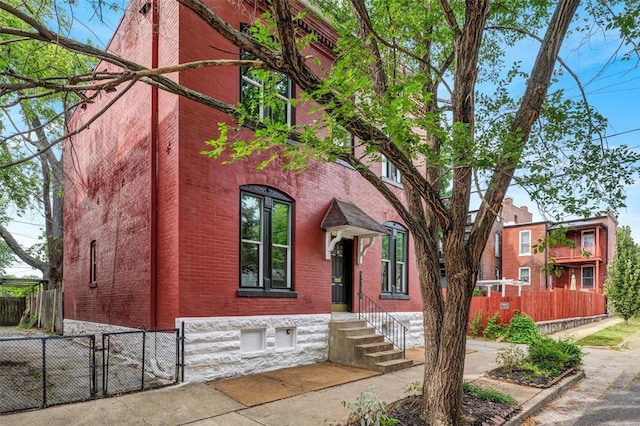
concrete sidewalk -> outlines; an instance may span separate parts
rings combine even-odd
[[[236,426],[277,425],[342,425],[348,417],[349,409],[342,406],[342,401],[354,401],[368,386],[375,386],[375,393],[385,401],[391,402],[407,396],[403,390],[407,385],[422,380],[423,368],[419,365],[409,369],[383,375],[370,371],[328,363],[321,363],[210,383],[185,384],[156,390],[8,415],[0,416],[0,425],[32,425],[63,426],[91,424],[96,425],[232,425]],[[539,389],[496,381],[483,377],[484,373],[496,367],[495,361],[498,350],[511,344],[504,343],[469,340],[465,368],[465,381],[474,381],[481,386],[490,387],[513,396],[523,407],[522,413],[507,423],[516,425],[539,410],[565,389],[579,380],[580,376],[570,376],[552,389]],[[618,319],[609,318],[602,321],[555,334],[554,337],[571,334],[579,338],[616,323]]]

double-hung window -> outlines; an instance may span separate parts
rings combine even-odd
[[[264,120],[276,123],[293,125],[293,107],[291,101],[293,94],[293,83],[286,75],[249,66],[241,66],[240,103],[251,117],[258,120]],[[243,60],[254,60],[257,58],[242,50],[239,57]],[[241,28],[243,32],[249,33],[249,25]]]
[[[262,295],[258,292],[266,293],[272,290],[292,290],[292,263],[293,243],[292,232],[293,202],[291,198],[273,188],[255,185],[241,186],[241,202],[240,225],[241,230],[240,255],[240,269],[241,273],[239,294],[243,294],[243,290],[256,290],[257,292],[245,291],[244,295]],[[280,297],[290,297],[285,294]],[[293,292],[288,292],[294,297]]]
[[[407,230],[402,225],[392,222],[388,222],[383,225],[389,230],[389,235],[382,235],[382,294],[388,294],[407,295]]]
[[[583,266],[581,272],[581,287],[583,288],[592,289],[594,286],[594,267],[592,266]]]
[[[524,268],[519,268],[519,280],[522,281],[526,282],[530,282],[530,268],[528,267],[522,267]]]
[[[398,184],[402,184],[401,174],[398,168],[384,156],[382,156],[382,177],[390,181]]]
[[[520,231],[519,236],[519,255],[531,255],[531,230],[525,230],[524,231]]]

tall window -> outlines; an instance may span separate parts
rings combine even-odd
[[[387,160],[385,156],[382,156],[382,177],[396,183],[401,183],[401,175],[399,170],[394,164]]]
[[[531,255],[531,230],[526,230],[524,231],[520,231],[519,236],[519,255]]]
[[[90,244],[90,257],[89,255],[90,260],[89,265],[90,263],[90,268],[89,285],[95,285],[97,280],[97,268],[96,245],[96,241],[92,240]]]
[[[407,253],[407,230],[402,225],[392,222],[388,222],[384,224],[391,234],[382,236],[382,293],[388,293],[407,294],[407,273],[406,269]]]
[[[589,247],[595,245],[595,234],[594,230],[589,230],[587,231],[583,231],[582,234],[582,246],[585,247]]]
[[[530,269],[529,267],[525,267],[523,268],[519,268],[519,280],[522,281],[526,282],[530,282]]]
[[[255,185],[241,186],[241,276],[240,287],[258,289],[266,291],[292,289],[292,200],[284,194],[272,188]]]
[[[293,85],[291,79],[283,74],[242,65],[241,70],[240,102],[250,116],[256,119],[266,119],[275,123],[288,124],[293,124],[293,107],[291,101],[293,94]],[[252,60],[257,59],[245,51],[241,51],[240,58],[244,60]],[[249,25],[244,25],[240,28],[244,33],[249,33]]]
[[[500,238],[500,234],[496,232],[494,235],[494,253],[495,257],[500,257],[501,255]]]
[[[581,282],[581,287],[584,288],[593,288],[594,286],[594,267],[592,266],[584,266],[582,267]]]

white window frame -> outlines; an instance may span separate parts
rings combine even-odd
[[[527,255],[531,255],[531,230],[524,230],[519,232],[519,254],[520,256]],[[528,241],[526,242],[523,241],[523,236],[525,235],[529,236],[528,237]],[[523,243],[528,245],[526,246],[528,246],[526,250],[527,251],[523,250]]]
[[[381,164],[382,162],[382,177],[387,179],[397,184],[401,184],[402,182],[401,174],[399,170],[393,163],[389,162],[387,158],[382,154]]]
[[[494,235],[494,253],[495,257],[501,257],[500,237],[500,235],[497,231]]]
[[[531,268],[529,267],[520,267],[519,270],[518,278],[520,281],[524,281],[530,283],[531,283]],[[527,276],[527,280],[523,279],[523,274],[521,274],[525,271],[526,271]]]
[[[595,267],[592,265],[588,265],[586,266],[582,266],[581,269],[581,288],[591,289],[595,288]],[[591,269],[591,277],[589,277],[591,280],[591,285],[585,285],[585,275],[584,271],[587,269]]]
[[[595,245],[595,230],[583,230],[581,236],[581,243],[582,247],[591,247]],[[591,244],[585,244],[585,236],[589,236],[587,235],[591,235]]]

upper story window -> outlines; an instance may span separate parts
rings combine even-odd
[[[241,230],[240,253],[240,268],[241,274],[239,294],[243,294],[243,289],[254,289],[265,293],[273,290],[292,290],[292,259],[293,247],[292,228],[293,200],[286,195],[270,187],[254,185],[241,186],[240,197],[241,201],[240,224]],[[244,295],[266,295],[255,292],[244,292]],[[296,297],[285,295],[284,297]]]
[[[595,245],[595,231],[593,230],[585,230],[587,231],[582,231],[582,246],[584,247],[591,246]]]
[[[524,231],[520,231],[519,236],[519,255],[531,255],[531,230],[526,230]]]
[[[407,230],[402,225],[392,222],[388,222],[383,225],[390,231],[390,235],[382,235],[382,293],[386,293],[407,295],[407,272],[406,268],[407,262]]]
[[[519,280],[522,281],[526,282],[530,282],[530,269],[529,267],[525,267],[523,268],[519,268]]]
[[[241,74],[240,103],[251,116],[256,119],[264,119],[271,122],[289,125],[293,124],[293,107],[291,101],[293,94],[293,85],[291,79],[285,75],[277,72],[263,70],[248,66],[240,66]],[[240,51],[240,60],[252,60],[256,58],[244,51]],[[241,31],[249,33],[250,26],[241,24]]]
[[[394,164],[387,160],[385,156],[382,156],[382,177],[387,179],[395,183],[401,184],[402,183],[400,171]]]
[[[495,257],[500,257],[501,255],[500,238],[500,234],[496,232],[494,235],[494,253]]]

